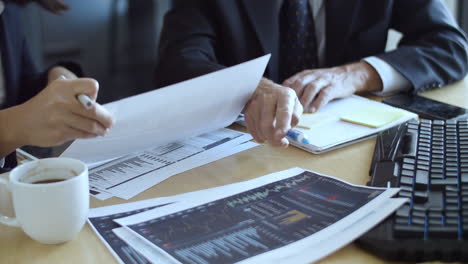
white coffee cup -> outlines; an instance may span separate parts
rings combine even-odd
[[[89,209],[89,192],[88,169],[85,163],[78,160],[66,158],[49,158],[28,162],[17,167],[10,172],[9,180],[0,177],[0,185],[5,184],[11,195],[16,218],[0,215],[0,223],[22,228],[24,232],[34,240],[47,244],[57,244],[72,240],[84,226]],[[61,180],[56,182],[44,183],[51,180]]]

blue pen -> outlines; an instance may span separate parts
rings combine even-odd
[[[295,129],[291,129],[287,132],[287,136],[293,140],[300,143],[306,144],[310,144],[310,142],[306,136],[302,131]]]

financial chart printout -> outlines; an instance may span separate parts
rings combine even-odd
[[[118,257],[123,263],[132,264],[149,264],[151,263],[143,256],[137,252],[118,237],[114,234],[112,230],[121,226],[112,221],[115,219],[139,213],[159,207],[165,205],[160,205],[134,210],[108,215],[97,217],[90,217],[89,219],[90,223],[94,228],[101,236],[113,250]]]
[[[92,195],[96,195],[103,191],[119,197],[128,199],[144,190],[176,173],[180,173],[193,167],[185,165],[190,161],[197,166],[203,165],[206,159],[200,158],[217,149],[223,149],[224,146],[238,145],[251,139],[250,136],[244,133],[228,129],[221,129],[207,133],[188,139],[146,149],[142,151],[134,153],[94,168],[89,171],[89,179]],[[160,179],[160,181],[155,182],[156,179]]]
[[[385,191],[350,185],[335,179],[321,176],[312,172],[306,171],[290,178],[278,181],[228,197],[175,213],[127,226],[132,230],[177,260],[182,263],[204,264],[213,263],[234,263],[287,245],[300,240],[320,231],[352,213]]]

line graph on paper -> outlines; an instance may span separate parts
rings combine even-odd
[[[293,177],[272,183],[244,192],[196,207],[172,214],[129,226],[134,231],[149,241],[155,246],[163,250],[182,263],[200,264],[219,263],[233,263],[289,244],[311,235],[323,229],[348,215],[376,197],[384,191],[351,186],[332,178],[324,177],[307,171]]]

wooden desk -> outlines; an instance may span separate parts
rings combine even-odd
[[[250,179],[277,171],[295,167],[300,167],[335,176],[356,184],[365,184],[369,178],[368,173],[375,142],[374,138],[334,151],[319,155],[313,155],[293,147],[286,149],[281,149],[263,145],[186,172],[172,177],[139,195],[130,201],[135,201],[157,197],[166,196],[197,190],[214,187]],[[82,264],[94,263],[98,264],[107,263],[118,263],[87,224],[75,240],[64,244],[51,246],[38,243],[30,239],[19,229],[4,226],[0,226],[0,264],[20,264],[24,263],[51,264],[73,263]],[[468,108],[468,78],[453,85],[425,93],[425,96],[464,107]],[[388,263],[351,244],[318,263]],[[91,200],[91,207],[98,207],[126,202],[123,200],[114,198],[107,201]]]

